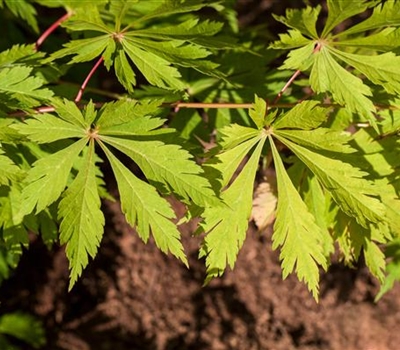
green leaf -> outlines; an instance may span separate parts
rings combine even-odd
[[[336,41],[331,44],[341,47],[341,46],[358,47],[364,49],[369,49],[381,51],[392,51],[398,48],[400,44],[399,42],[400,38],[400,29],[398,28],[389,27],[384,29],[378,33],[369,35],[365,37],[358,36],[354,38],[345,40]]]
[[[310,150],[302,146],[296,144],[283,137],[277,131],[273,134],[291,150],[295,153],[298,158],[305,163],[310,170],[316,175],[322,184],[330,193],[335,201],[347,215],[354,217],[363,226],[367,228],[370,222],[376,223],[385,220],[386,212],[385,208],[381,202],[375,197],[379,197],[378,189],[370,182],[362,178],[368,174],[351,165],[350,163],[344,162],[339,159],[331,158],[319,153],[316,149]]]
[[[64,149],[48,156],[40,159],[34,163],[25,180],[27,185],[22,192],[23,202],[21,210],[21,215],[29,214],[36,206],[36,214],[49,206],[52,203],[58,199],[66,187],[68,178],[74,163],[86,144],[88,140],[82,139]]]
[[[300,281],[304,281],[316,300],[318,300],[319,286],[319,272],[318,265],[322,266],[326,271],[327,263],[324,255],[323,242],[324,236],[320,227],[316,224],[315,219],[294,187],[287,173],[273,140],[269,136],[277,176],[278,196],[278,204],[273,236],[272,237],[274,250],[281,246],[280,260],[282,261],[283,279],[295,270]]]
[[[315,150],[320,151],[334,152],[340,154],[349,154],[357,151],[349,145],[352,137],[349,132],[341,131],[333,131],[330,129],[321,127],[312,131],[306,130],[275,130],[279,135],[294,142]]]
[[[147,178],[151,181],[167,185],[168,189],[182,197],[188,204],[192,201],[199,206],[218,205],[219,201],[205,178],[201,177],[202,170],[195,162],[191,160],[191,155],[179,146],[172,144],[166,144],[160,141],[141,140],[141,141],[123,139],[101,135],[101,131],[99,134],[101,140],[123,152],[136,162]]]
[[[256,125],[259,130],[263,128],[265,124],[264,120],[267,112],[267,105],[265,101],[257,96],[255,96],[255,101],[251,109],[250,108],[249,114],[253,121]]]
[[[165,253],[171,252],[175,256],[187,265],[188,264],[180,239],[180,233],[175,225],[171,220],[176,218],[175,214],[167,200],[161,197],[157,192],[155,188],[139,179],[131,172],[102,144],[101,145],[109,160],[117,180],[122,209],[128,222],[136,229],[139,235],[146,244],[151,231],[154,237],[156,245]]]
[[[11,182],[16,182],[20,181],[23,177],[24,174],[22,170],[16,165],[14,163],[2,150],[0,147],[0,185],[11,185]]]
[[[387,1],[383,3],[380,1],[376,1],[378,4],[374,9],[371,16],[365,20],[341,32],[336,35],[337,37],[352,34],[378,29],[389,26],[400,26],[400,3],[396,1]]]
[[[129,100],[122,100],[105,104],[100,111],[95,125],[101,130],[106,130],[109,128],[115,128],[120,126],[121,131],[125,130],[125,125],[129,123],[134,122],[138,119],[153,115],[157,115],[160,111],[161,100],[157,99],[150,100],[135,101]],[[151,128],[143,131],[149,131],[153,128],[149,125]],[[154,120],[160,121],[159,117]]]
[[[367,55],[360,55],[348,53],[331,48],[330,51],[337,57],[355,68],[375,84],[383,86],[386,91],[391,94],[400,94],[400,71],[399,67],[400,63],[400,57],[391,52],[375,56]]]
[[[24,0],[20,0],[16,1],[12,0],[4,0],[5,3],[10,10],[14,15],[19,17],[26,21],[32,28],[37,34],[39,31],[37,20],[37,13],[33,5],[28,2],[29,1]],[[3,1],[0,2],[0,7],[3,8]]]
[[[62,100],[57,99],[53,101],[53,106],[55,107],[56,111],[60,118],[67,122],[77,126],[77,127],[82,128],[86,130],[90,125],[90,122],[87,122],[81,111],[75,103],[66,99]]]
[[[326,47],[322,47],[320,51],[315,53],[315,64],[313,65],[310,77],[310,82],[314,91],[318,93],[331,92],[333,97],[336,102],[353,112],[359,113],[369,120],[372,126],[376,126],[376,121],[372,112],[375,112],[375,108],[371,100],[365,96],[372,96],[370,88],[366,85],[361,80],[339,65],[333,58]]]
[[[48,143],[63,139],[76,138],[81,138],[85,137],[85,130],[80,127],[49,114],[41,114],[39,115],[33,115],[33,118],[27,119],[24,123],[14,124],[12,127],[20,133],[27,136],[31,141],[39,143]]]
[[[279,38],[280,40],[274,42],[268,47],[275,49],[292,49],[304,46],[308,44],[311,44],[312,49],[314,49],[314,42],[310,42],[310,39],[309,39],[302,35],[300,31],[296,29],[292,30],[288,30],[288,34],[279,34]]]
[[[33,69],[25,66],[17,66],[10,68],[4,68],[0,70],[0,99],[6,99],[11,97],[19,101],[23,107],[31,107],[39,105],[40,101],[47,100],[53,95],[53,92],[47,89],[42,89],[43,82],[41,78],[30,76]]]
[[[308,43],[303,47],[289,51],[288,58],[283,62],[285,63],[278,69],[291,69],[305,71],[309,69],[313,63],[314,57],[315,44],[315,42]]]
[[[115,53],[114,63],[115,65],[115,72],[118,80],[122,85],[129,93],[133,93],[136,82],[136,76],[126,56],[125,51],[121,49],[117,49]]]
[[[172,89],[181,90],[185,88],[185,84],[180,79],[181,75],[177,69],[171,66],[169,62],[158,56],[150,52],[148,52],[129,43],[129,40],[123,40],[122,45],[126,53],[143,74],[150,83],[159,87],[167,89]]]
[[[368,8],[374,5],[373,1],[360,0],[354,1],[332,0],[327,0],[328,10],[328,16],[321,36],[325,37],[339,24],[348,18],[363,12]],[[374,2],[377,3],[377,1]]]
[[[35,44],[28,44],[26,45],[13,45],[11,48],[1,52],[0,55],[0,66],[7,67],[11,66],[12,64],[17,62],[19,63],[31,58],[41,58],[43,55],[35,51]]]
[[[103,227],[105,223],[104,215],[100,208],[101,203],[98,191],[96,177],[96,168],[94,158],[94,144],[92,141],[90,145],[78,174],[72,183],[65,192],[59,206],[59,210],[58,215],[61,220],[60,229],[60,240],[61,244],[66,244],[66,252],[70,265],[70,278],[69,289],[70,291],[80,275],[88,263],[88,254],[93,258],[96,254],[103,234]]]
[[[35,348],[39,348],[45,345],[46,341],[45,336],[45,332],[42,323],[37,319],[31,315],[18,312],[14,313],[10,313],[0,316],[0,333],[9,335],[14,337],[34,347]]]
[[[215,277],[222,274],[228,264],[233,269],[239,251],[243,243],[245,238],[249,220],[251,215],[254,182],[259,160],[261,155],[262,148],[265,142],[265,138],[262,138],[258,143],[256,148],[245,166],[230,187],[223,192],[221,197],[226,205],[218,207],[210,206],[206,208],[203,214],[204,221],[202,228],[207,234],[204,241],[201,254],[206,256],[207,275],[206,282]]]
[[[90,61],[101,55],[106,49],[109,42],[109,35],[103,35],[92,38],[73,40],[64,45],[64,48],[55,52],[51,54],[49,58],[42,62],[47,63],[60,58],[71,55],[75,55],[68,64]]]
[[[295,129],[309,130],[314,129],[318,127],[327,119],[327,115],[328,109],[318,106],[320,102],[311,100],[309,101],[304,101],[294,107],[287,112],[283,114],[276,119],[273,124],[273,129],[282,129],[286,128]]]
[[[303,34],[311,38],[315,39],[319,38],[316,29],[316,23],[318,19],[319,14],[321,10],[321,6],[317,5],[319,6],[313,7],[308,6],[304,9],[286,9],[286,16],[279,16],[273,15],[275,19],[279,21],[287,26],[291,28],[296,29]]]
[[[156,28],[148,28],[141,30],[136,30],[132,32],[134,36],[144,37],[148,37],[152,39],[158,38],[162,39],[173,40],[179,39],[180,40],[187,40],[196,39],[199,37],[203,38],[208,36],[212,36],[216,34],[220,31],[224,24],[217,22],[212,22],[207,20],[200,22],[198,18],[193,18],[181,23],[176,25],[164,27]]]

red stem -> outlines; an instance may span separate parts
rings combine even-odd
[[[53,31],[59,27],[61,23],[68,19],[72,14],[71,12],[68,12],[51,25],[39,38],[36,42],[35,47],[36,51],[40,50],[39,49],[39,48],[46,39]]]
[[[293,82],[301,72],[300,70],[297,70],[288,81],[281,90],[276,97],[273,102],[273,104],[275,104],[279,101],[283,94],[287,89]]]
[[[103,57],[100,57],[91,70],[81,86],[75,99],[75,101],[76,103],[80,101],[84,91],[89,81],[99,66],[103,61]]]

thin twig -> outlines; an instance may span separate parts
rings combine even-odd
[[[194,109],[201,108],[218,109],[216,108],[224,109],[222,108],[237,109],[248,109],[252,108],[253,104],[251,103],[203,103],[179,102],[177,103],[163,103],[160,107],[171,108],[190,108]],[[267,108],[270,110],[276,108],[293,108],[301,102],[296,102],[294,103],[281,103],[269,104]],[[34,109],[34,113],[37,114],[54,112],[55,108],[51,106],[42,106]],[[400,110],[400,107],[398,106],[379,104],[374,104],[375,107],[379,109]],[[23,117],[31,113],[22,111],[21,111],[15,111],[17,112],[12,112],[7,115],[9,117],[15,117],[13,118]],[[333,103],[321,103],[320,106],[328,108],[331,107],[340,107],[340,105]],[[100,108],[107,102],[94,102],[95,108]],[[81,109],[85,108],[86,104],[78,104],[78,107]]]
[[[276,97],[273,102],[273,104],[275,104],[279,101],[283,94],[293,82],[301,72],[300,70],[297,70],[287,82],[284,86],[280,91]]]
[[[229,109],[248,109],[252,108],[253,105],[250,103],[203,103],[181,102],[177,102],[179,103],[168,104],[172,107],[177,108],[192,108],[197,109],[195,108],[216,109],[220,109],[224,108]]]
[[[68,12],[52,24],[38,39],[35,44],[35,48],[37,52],[39,49],[39,48],[49,35],[60,26],[60,24],[69,18],[72,14],[72,12]]]
[[[81,86],[80,90],[79,90],[77,95],[74,101],[78,103],[81,99],[86,86],[95,72],[99,66],[103,61],[104,60],[103,57],[100,57],[91,70]]]

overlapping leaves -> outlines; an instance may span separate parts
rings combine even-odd
[[[388,94],[397,94],[400,88],[400,76],[398,68],[400,59],[394,52],[379,53],[396,50],[399,46],[399,34],[398,27],[400,23],[398,14],[400,10],[399,3],[390,1],[382,4],[378,1],[367,1],[347,2],[335,0],[328,0],[328,17],[321,34],[318,34],[316,28],[320,7],[297,10],[288,10],[286,17],[275,17],[281,22],[292,28],[289,33],[281,35],[280,39],[271,46],[277,49],[293,49],[281,68],[307,71],[311,69],[310,84],[315,93],[330,93],[335,101],[350,111],[358,114],[368,121],[376,128],[376,120],[374,114],[376,110],[373,101],[373,89],[356,73],[360,73],[374,84],[383,87]],[[376,5],[371,16],[364,21],[337,34],[331,33],[335,27],[352,16],[362,13],[367,9]],[[360,33],[382,27],[382,30],[366,37],[353,36]],[[357,70],[352,72],[342,66],[341,61]],[[354,47],[356,51],[351,53],[346,50],[350,47]]]
[[[186,87],[176,66],[189,67],[213,76],[223,77],[216,69],[217,65],[205,59],[210,53],[207,49],[207,38],[215,35],[222,27],[221,23],[200,20],[194,16],[179,23],[173,23],[155,27],[150,24],[152,20],[162,17],[165,22],[165,17],[183,13],[194,12],[208,5],[202,1],[184,1],[166,0],[161,2],[136,1],[116,1],[104,6],[107,16],[102,16],[98,6],[89,5],[79,10],[65,25],[68,29],[75,31],[89,30],[96,34],[91,38],[73,40],[66,44],[64,48],[51,55],[50,60],[72,55],[74,56],[70,63],[89,61],[102,55],[107,69],[114,65],[115,72],[118,79],[128,92],[132,92],[136,84],[136,74],[132,66],[137,67],[150,84],[167,89],[182,90]],[[125,24],[127,18],[129,18],[129,24]],[[148,22],[148,27],[142,24]],[[196,40],[201,38],[201,44]],[[109,14],[113,16],[111,20]]]
[[[177,218],[169,203],[160,193],[173,193],[184,202],[196,204],[200,206],[218,206],[220,202],[206,179],[200,176],[202,172],[200,167],[192,160],[189,153],[176,144],[166,143],[162,137],[170,136],[173,130],[160,128],[164,120],[148,115],[156,113],[159,102],[147,102],[139,103],[124,101],[107,104],[97,113],[91,103],[81,112],[74,103],[66,101],[54,101],[57,116],[49,114],[38,115],[22,123],[17,124],[12,127],[36,143],[51,144],[57,141],[65,140],[64,147],[37,160],[27,175],[22,193],[22,204],[19,215],[19,219],[35,210],[37,215],[54,202],[58,203],[58,215],[60,220],[61,242],[66,244],[66,250],[71,269],[70,289],[88,263],[88,256],[95,257],[103,232],[104,216],[100,208],[101,181],[97,178],[101,175],[96,164],[98,160],[94,152],[95,141],[100,144],[110,162],[118,183],[123,211],[129,223],[134,226],[142,239],[147,242],[151,232],[158,247],[165,253],[170,252],[187,264],[180,238],[180,234],[173,220]],[[110,146],[119,150],[136,162],[151,184],[137,177],[115,157]],[[118,117],[110,118],[117,111]],[[9,164],[10,171],[14,168]]]

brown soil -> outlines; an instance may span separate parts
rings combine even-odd
[[[68,267],[62,248],[49,252],[37,239],[24,257],[15,276],[5,283],[0,291],[1,302],[0,311],[25,310],[38,315],[46,325],[48,340],[46,349],[89,350],[120,350],[143,349],[160,350],[177,349],[212,350],[238,349],[242,350],[262,349],[281,350],[300,349],[349,350],[353,349],[372,350],[394,350],[400,343],[400,333],[395,331],[400,321],[400,290],[398,286],[375,305],[373,300],[378,288],[365,269],[351,270],[335,264],[322,278],[320,303],[316,304],[304,286],[292,276],[282,282],[277,253],[271,251],[269,235],[250,230],[234,271],[230,271],[203,288],[204,266],[197,259],[198,240],[189,236],[194,227],[183,227],[183,239],[190,258],[191,268],[187,269],[178,261],[159,252],[153,243],[144,245],[125,221],[120,212],[118,203],[105,203],[108,220],[106,231],[99,253],[71,293],[67,293]]]

